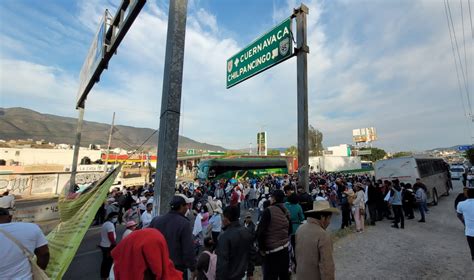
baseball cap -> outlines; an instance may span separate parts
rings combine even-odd
[[[172,201],[171,199],[170,206],[173,208],[178,207],[182,205],[192,203],[194,202],[194,198],[189,198],[187,197],[183,194],[178,194],[174,196],[173,195]]]
[[[132,227],[137,225],[138,224],[134,221],[128,221],[126,224],[126,228]]]
[[[281,190],[276,190],[270,195],[273,197],[274,197],[278,204],[278,202],[283,202],[285,197],[285,193]]]

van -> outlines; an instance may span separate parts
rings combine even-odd
[[[463,174],[467,171],[466,170],[463,165],[452,165],[450,168],[451,178],[454,180],[458,180],[462,179]]]

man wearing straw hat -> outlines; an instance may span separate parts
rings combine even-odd
[[[329,201],[313,201],[313,209],[305,212],[307,218],[307,222],[299,227],[296,233],[296,250],[295,250],[297,266],[296,272],[298,280],[303,280],[307,279],[316,280],[323,279],[328,280],[335,279],[335,267],[333,257],[333,247],[331,237],[326,230],[329,225],[333,213],[339,214],[339,210],[330,206]]]

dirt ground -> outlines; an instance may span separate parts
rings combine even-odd
[[[441,197],[438,206],[430,207],[430,211],[426,217],[427,223],[418,223],[419,213],[415,212],[416,219],[405,221],[405,229],[395,229],[390,227],[390,221],[386,220],[378,222],[376,226],[366,227],[366,232],[359,234],[351,234],[337,241],[334,245],[334,257],[336,265],[336,279],[461,279],[474,279],[474,263],[471,259],[462,223],[457,219],[454,207],[455,197],[463,190],[460,181],[454,181],[454,189],[448,197]]]

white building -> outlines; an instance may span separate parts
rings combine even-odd
[[[14,161],[19,163],[19,165],[35,165],[48,164],[67,165],[71,165],[73,156],[73,150],[53,149],[44,149],[22,148],[0,148],[0,159],[7,161]],[[85,148],[81,148],[79,152],[79,161],[84,157],[88,157],[93,162],[101,158],[101,150],[90,150]]]
[[[343,156],[347,157],[351,156],[351,149],[350,145],[346,144],[340,144],[342,145],[329,147],[327,149],[329,153],[328,154],[332,156]]]
[[[360,157],[356,156],[357,157],[339,156],[316,156],[314,157],[309,157],[309,164],[312,172],[335,172],[361,169],[361,162]]]

